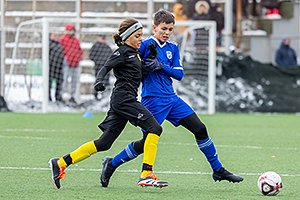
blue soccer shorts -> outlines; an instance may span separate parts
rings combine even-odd
[[[163,120],[167,120],[170,122],[175,126],[179,126],[179,122],[184,118],[194,113],[194,110],[185,102],[179,97],[177,96],[173,96],[171,97],[143,97],[141,102],[153,115],[160,125],[161,124],[165,121]]]

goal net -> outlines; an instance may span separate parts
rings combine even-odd
[[[41,19],[26,21],[19,24],[16,32],[14,42],[5,44],[13,46],[11,53],[5,60],[8,69],[5,74],[5,97],[10,106],[16,111],[34,111],[38,112],[61,111],[81,111],[80,108],[86,102],[93,104],[92,100],[95,100],[93,85],[95,78],[95,62],[90,59],[90,51],[93,45],[98,39],[99,34],[106,36],[106,42],[112,51],[117,47],[112,40],[112,34],[116,32],[121,19],[94,19],[80,18],[82,19],[41,18]],[[180,47],[182,59],[185,70],[185,79],[181,82],[175,82],[175,87],[178,93],[198,112],[211,114],[215,112],[214,104],[215,86],[215,22],[205,21],[198,21],[197,23],[190,21],[178,21],[175,26],[185,28],[184,34],[175,33],[173,39],[177,41]],[[62,84],[59,80],[63,79],[64,70],[60,67],[61,63],[58,50],[54,51],[56,55],[54,62],[58,65],[53,67],[53,51],[48,52],[52,42],[48,43],[52,33],[61,36],[65,33],[65,25],[70,23],[74,24],[76,28],[76,36],[80,41],[80,45],[83,50],[83,58],[76,73],[79,76],[77,85],[76,96],[77,106],[71,108],[60,104],[56,91],[58,87],[61,87],[63,102],[70,101],[70,93],[72,86],[69,79],[66,80],[71,84]],[[152,33],[150,23],[147,21],[139,20],[145,25],[144,36],[146,37]],[[108,107],[110,88],[107,89],[106,102],[101,98],[102,103],[100,107]],[[114,80],[112,75],[109,81],[111,86]]]
[[[216,79],[216,23],[213,21],[202,21],[196,23],[192,21],[190,25],[184,32],[180,48],[183,65],[184,66],[185,76],[178,89],[177,88],[178,93],[185,94],[187,100],[197,112],[211,114],[215,114],[215,101]]]

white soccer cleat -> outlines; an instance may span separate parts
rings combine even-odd
[[[144,178],[140,178],[139,182],[138,180],[138,185],[144,187],[156,187],[161,188],[166,187],[168,186],[168,182],[164,181],[158,179],[156,175],[152,172],[149,174]]]

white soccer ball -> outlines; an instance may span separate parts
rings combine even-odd
[[[271,171],[270,171],[263,173],[258,179],[258,187],[260,192],[264,195],[269,196],[274,196],[281,192],[282,186],[282,180],[279,174],[276,173]]]

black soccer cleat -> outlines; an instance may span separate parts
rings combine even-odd
[[[116,169],[112,165],[112,158],[108,157],[104,157],[106,158],[103,158],[103,167],[101,172],[101,176],[100,179],[102,187],[107,187],[109,183],[109,181],[112,175]]]
[[[228,171],[224,168],[223,167],[218,171],[214,171],[212,176],[214,180],[215,181],[219,181],[226,180],[230,182],[237,183],[243,181],[243,177],[236,175]]]
[[[59,159],[57,158],[53,158],[49,160],[49,162],[52,174],[52,178],[53,182],[57,189],[60,189],[61,185],[60,184],[60,180],[64,179],[65,175],[66,175],[65,168],[62,167],[61,169],[58,165],[58,163]]]

